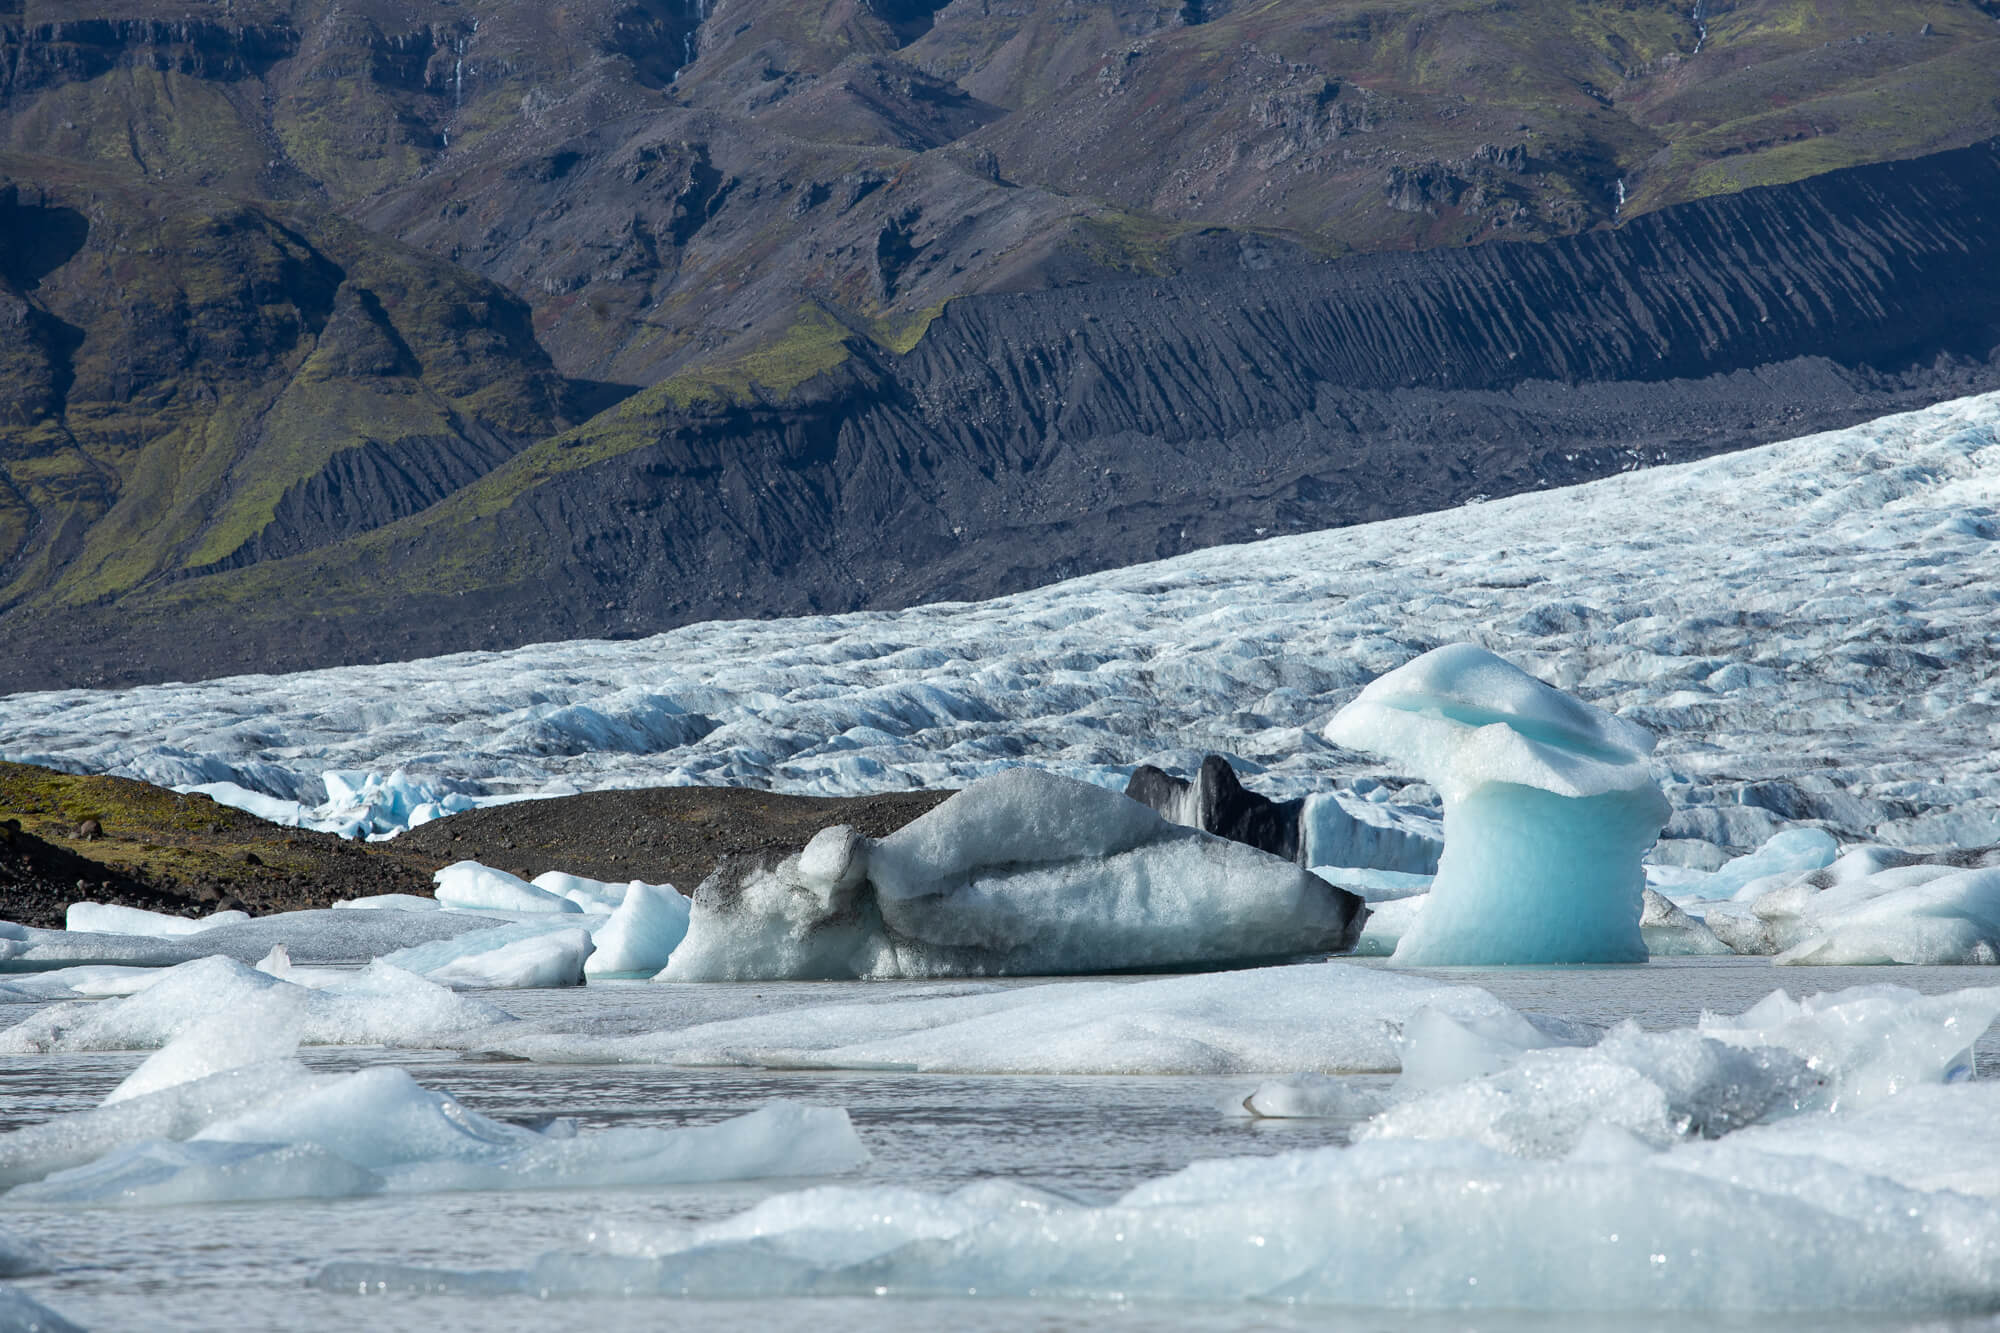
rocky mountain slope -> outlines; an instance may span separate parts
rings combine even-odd
[[[1399,513],[1777,437],[1995,383],[2000,6],[1964,3],[1852,4],[1271,3],[856,0],[595,0],[555,9],[508,0],[198,0],[169,12],[148,0],[0,4],[0,690],[386,658],[579,634],[635,634],[690,620],[977,596],[1218,541]]]

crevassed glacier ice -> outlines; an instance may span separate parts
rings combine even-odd
[[[0,700],[0,756],[169,783],[228,780],[294,800],[323,800],[322,769],[394,771],[480,793],[540,793],[659,784],[728,784],[822,793],[959,785],[1022,761],[1118,787],[1142,761],[1183,773],[1220,751],[1274,798],[1300,796],[1370,772],[1369,763],[1319,742],[1318,726],[1368,680],[1444,642],[1475,639],[1507,657],[1547,664],[1551,682],[1652,729],[1675,814],[1666,836],[1748,849],[1799,817],[1904,847],[2000,842],[2000,783],[1992,763],[1989,633],[2000,602],[2000,395],[1983,395],[1799,440],[1450,511],[1199,552],[979,603],[766,622],[705,623],[635,642],[580,641],[408,663],[122,690],[32,693]]]
[[[661,978],[672,981],[1052,974],[1236,962],[1351,949],[1365,911],[1360,899],[1275,856],[1173,823],[1121,794],[1029,767],[984,778],[885,839],[871,840],[844,826],[823,831],[793,857],[727,861],[696,890],[686,938],[674,951]]]
[[[1641,931],[1642,856],[1671,812],[1646,762],[1655,741],[1649,732],[1564,694],[1474,644],[1457,644],[1434,650],[1371,683],[1327,725],[1327,737],[1335,743],[1392,756],[1434,785],[1443,797],[1446,841],[1428,903],[1395,948],[1395,961],[1413,965],[1642,962],[1648,957]]]
[[[502,1037],[493,1049],[551,1063],[657,1062],[665,1064],[909,1070],[923,1072],[1091,1074],[1237,1074],[1394,1071],[1399,1067],[1401,1025],[1425,1006],[1467,1019],[1512,1012],[1486,991],[1340,963],[1320,963],[1130,982],[1062,982],[951,996],[812,1006],[658,1032],[612,1037],[548,1034]]]

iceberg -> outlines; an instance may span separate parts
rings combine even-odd
[[[592,933],[596,949],[584,965],[585,974],[592,977],[649,976],[665,968],[674,952],[688,932],[692,908],[689,900],[669,885],[655,886],[635,881],[628,886],[608,921]]]
[[[1646,761],[1655,741],[1649,732],[1559,692],[1484,649],[1463,643],[1434,650],[1372,682],[1327,725],[1326,736],[1337,744],[1392,756],[1432,782],[1443,798],[1446,840],[1429,903],[1395,948],[1394,961],[1410,965],[1643,962],[1648,956],[1640,926],[1644,877],[1640,862],[1671,811]]]
[[[592,936],[586,929],[575,928],[542,933],[482,952],[464,955],[424,973],[427,979],[456,988],[505,988],[522,989],[578,986],[584,984],[586,963],[593,950]]]
[[[1798,896],[1796,903],[1782,889],[1759,900],[1755,908],[1759,916],[1771,916],[1786,938],[1800,937],[1772,959],[1777,965],[1863,965],[1880,964],[1963,965],[2000,963],[2000,866],[1958,871],[1946,866],[1912,865]]]
[[[1723,941],[1702,921],[1691,916],[1667,897],[1649,888],[1642,892],[1641,932],[1650,956],[1706,956],[1732,953],[1731,946]]]
[[[581,913],[585,908],[570,898],[542,889],[503,871],[467,860],[454,863],[436,872],[434,877],[436,902],[446,907],[467,910],[491,910],[532,913],[552,912]]]
[[[57,1169],[17,1186],[3,1198],[6,1206],[159,1206],[285,1198],[335,1198],[376,1193],[639,1186],[836,1174],[861,1168],[869,1160],[844,1111],[778,1101],[720,1123],[672,1130],[623,1127],[582,1134],[573,1121],[557,1120],[540,1131],[494,1120],[419,1085],[401,1068],[374,1068],[336,1076],[301,1075],[285,1085],[283,1095],[240,1108],[179,1139],[150,1138],[122,1145],[85,1164]]]
[[[84,901],[70,904],[65,912],[65,929],[70,932],[103,933],[161,938],[173,938],[191,935],[216,927],[251,920],[247,913],[236,910],[217,912],[205,918],[195,919],[121,906]]]
[[[1121,794],[1031,768],[1017,768],[983,779],[885,839],[871,840],[844,826],[821,831],[799,854],[726,860],[695,892],[687,936],[661,975],[671,981],[1026,975],[1223,964],[1350,949],[1366,912],[1361,900],[1266,852],[1176,825]]]
[[[259,1013],[262,1021],[295,1025],[301,1040],[314,1044],[418,1045],[456,1038],[511,1020],[503,1010],[378,961],[336,984],[315,989],[291,984],[229,958],[209,957],[174,966],[143,991],[117,1001],[73,1001],[44,1008],[0,1033],[0,1053],[157,1049],[212,1015]]]

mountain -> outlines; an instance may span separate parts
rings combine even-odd
[[[707,0],[579,3],[104,0],[0,4],[0,690],[373,660],[574,635],[634,635],[689,621],[977,597],[1210,543],[1398,514],[1781,437],[2000,383],[1995,216],[2000,206],[2000,5],[1963,4],[1865,5],[1582,3],[1131,3]]]

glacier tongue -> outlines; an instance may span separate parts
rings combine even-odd
[[[1312,734],[1368,680],[1444,643],[1463,639],[1550,668],[1552,682],[1655,731],[1674,814],[1666,834],[1690,865],[1710,861],[1714,843],[1745,850],[1802,818],[1902,846],[2000,843],[2000,784],[1990,759],[1996,711],[1986,642],[2000,598],[2000,395],[1987,395],[1759,449],[1446,512],[1191,554],[987,602],[773,622],[703,624],[637,642],[569,642],[411,663],[112,691],[58,691],[0,699],[0,756],[171,784],[225,780],[297,801],[323,797],[322,773],[369,770],[472,795],[547,794],[615,786],[703,783],[830,793],[958,784],[1025,760],[1115,788],[1142,761],[1183,773],[1220,751],[1276,799],[1324,790],[1367,769]],[[330,804],[313,817],[345,828],[355,816]]]

